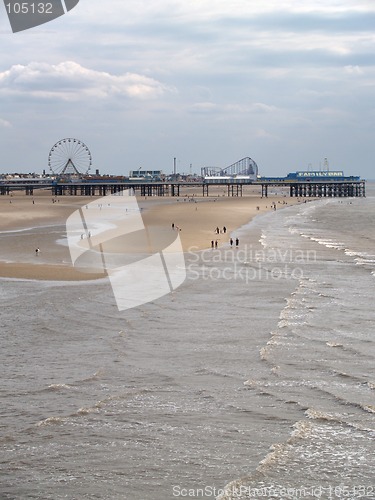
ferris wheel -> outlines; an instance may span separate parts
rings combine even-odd
[[[66,138],[57,142],[50,150],[48,158],[48,165],[52,174],[64,176],[80,176],[88,173],[92,164],[92,157],[89,149],[82,141],[72,138]]]

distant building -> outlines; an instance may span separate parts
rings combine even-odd
[[[288,180],[307,181],[345,181],[358,180],[361,178],[357,176],[345,176],[343,171],[334,171],[324,170],[322,171],[300,171],[289,173],[287,177]]]
[[[139,170],[133,170],[129,172],[129,180],[151,180],[149,181],[158,180],[163,180],[165,176],[161,170],[143,170],[137,169]]]
[[[299,179],[310,178],[341,178],[345,177],[343,171],[298,171],[295,173],[297,178]],[[289,174],[289,176],[294,175],[294,174]]]
[[[292,183],[299,182],[303,183],[310,182],[356,182],[360,180],[360,176],[345,176],[344,171],[334,171],[325,170],[321,171],[298,171],[289,173],[286,177],[262,177],[258,176],[258,182],[276,183],[279,182],[288,182]]]

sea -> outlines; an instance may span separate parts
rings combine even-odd
[[[60,282],[7,279],[0,280],[1,313],[0,356],[1,375],[0,440],[0,500],[46,499],[59,500],[167,500],[176,498],[255,499],[375,499],[375,305],[375,184],[367,183],[367,198],[303,199],[296,206],[274,205],[270,196],[269,211],[232,233],[240,245],[199,251],[192,248],[186,256],[187,279],[170,294],[134,308],[119,312],[108,279],[79,282]],[[0,234],[5,246],[10,234]]]

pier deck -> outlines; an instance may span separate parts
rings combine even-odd
[[[228,196],[243,196],[246,187],[259,186],[261,197],[268,197],[268,188],[274,187],[288,188],[290,197],[365,197],[365,180],[329,180],[323,181],[319,180],[309,181],[272,180],[268,181],[260,180],[254,182],[246,179],[220,179],[216,181],[211,178],[208,183],[204,180],[191,182],[177,181],[116,181],[102,180],[94,182],[87,180],[56,182],[39,180],[23,182],[0,181],[0,195],[8,195],[15,191],[24,191],[26,195],[33,195],[35,190],[42,189],[50,189],[52,196],[74,195],[81,196],[104,196],[117,193],[131,188],[138,194],[142,196],[185,196],[184,189],[194,187],[202,189],[202,197],[210,196],[210,187],[223,187]]]

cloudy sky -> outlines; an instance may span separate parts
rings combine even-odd
[[[79,4],[67,14],[47,24],[19,33],[12,34],[3,2],[0,7],[0,172],[41,172],[46,169],[49,150],[60,139],[72,136],[83,141],[91,150],[94,168],[102,173],[127,174],[132,169],[161,169],[167,173],[172,171],[175,156],[179,172],[199,172],[202,166],[227,166],[246,156],[255,160],[262,175],[283,175],[299,169],[320,169],[327,157],[331,171],[336,169],[374,179],[375,120],[375,0],[152,0],[80,0]]]

